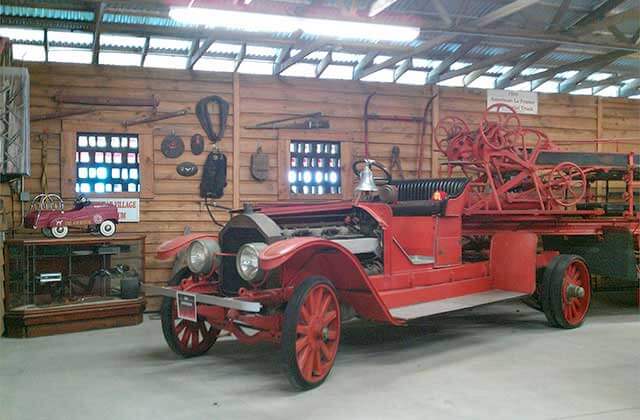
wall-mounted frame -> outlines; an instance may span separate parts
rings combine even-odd
[[[339,132],[334,132],[307,130],[279,130],[278,137],[278,200],[305,201],[330,200],[348,200],[352,198],[353,187],[351,143],[353,139],[351,135]],[[323,167],[326,167],[333,158],[333,164],[338,172],[335,193],[331,193],[327,186],[331,186],[331,182],[314,182],[315,170],[321,158]],[[298,189],[293,188],[290,179],[290,173],[297,172],[304,158],[312,178],[309,187],[308,193],[303,193]],[[322,193],[315,192],[311,193],[312,186],[317,186],[323,185]],[[298,188],[306,183],[302,182],[294,182]],[[292,167],[292,162],[295,158],[297,162],[296,167]],[[303,146],[302,150],[298,152],[299,145]],[[329,146],[329,149],[325,152],[324,146]],[[305,152],[304,145],[309,145]],[[322,146],[322,150],[314,149]],[[337,166],[337,159],[341,160]]]
[[[64,120],[62,126],[61,163],[61,190],[63,198],[72,198],[77,194],[76,189],[78,174],[78,167],[76,163],[78,148],[79,135],[84,135],[88,133],[98,133],[106,135],[124,133],[123,128],[116,124],[107,124],[99,122],[87,121]],[[140,187],[139,192],[115,192],[96,193],[92,191],[86,194],[90,197],[103,198],[137,198],[148,199],[153,198],[154,175],[153,140],[152,129],[140,126],[135,130],[127,130],[127,133],[135,131],[135,136],[137,140],[137,144],[139,163],[139,171],[138,175]]]

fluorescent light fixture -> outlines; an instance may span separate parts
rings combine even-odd
[[[219,28],[251,32],[292,33],[298,31],[302,31],[307,34],[322,37],[366,40],[374,42],[379,41],[408,42],[416,40],[421,30],[417,27],[378,24],[359,22],[319,19],[290,16],[243,12],[192,7],[171,7],[169,15],[172,19],[183,24],[201,25],[212,28]]]

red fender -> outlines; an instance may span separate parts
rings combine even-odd
[[[282,286],[286,287],[298,284],[310,276],[323,276],[330,280],[336,288],[340,299],[352,306],[362,316],[371,320],[382,321],[401,326],[402,322],[392,317],[357,258],[348,250],[335,242],[315,237],[301,237],[279,241],[265,248],[259,255],[261,268],[266,271],[277,269],[282,269]]]
[[[163,260],[168,259],[176,255],[183,249],[189,246],[192,241],[199,239],[217,239],[217,236],[205,233],[192,233],[192,234],[180,236],[162,243],[157,249],[156,254],[156,259]]]

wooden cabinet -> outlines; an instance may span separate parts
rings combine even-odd
[[[70,237],[63,239],[49,239],[33,236],[9,240],[5,246],[5,313],[4,318],[7,337],[28,337],[137,324],[142,322],[142,312],[144,308],[144,299],[137,294],[138,286],[144,279],[144,235],[134,235],[118,234],[111,238],[107,238],[88,235]]]

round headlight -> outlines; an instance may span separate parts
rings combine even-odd
[[[264,243],[249,243],[242,246],[239,250],[236,257],[236,268],[241,278],[246,281],[251,282],[259,278],[261,271],[259,267],[259,253],[268,245]]]
[[[198,274],[209,274],[213,269],[219,265],[219,258],[216,254],[220,252],[220,248],[217,241],[208,239],[193,241],[187,250],[187,264],[191,272]]]

